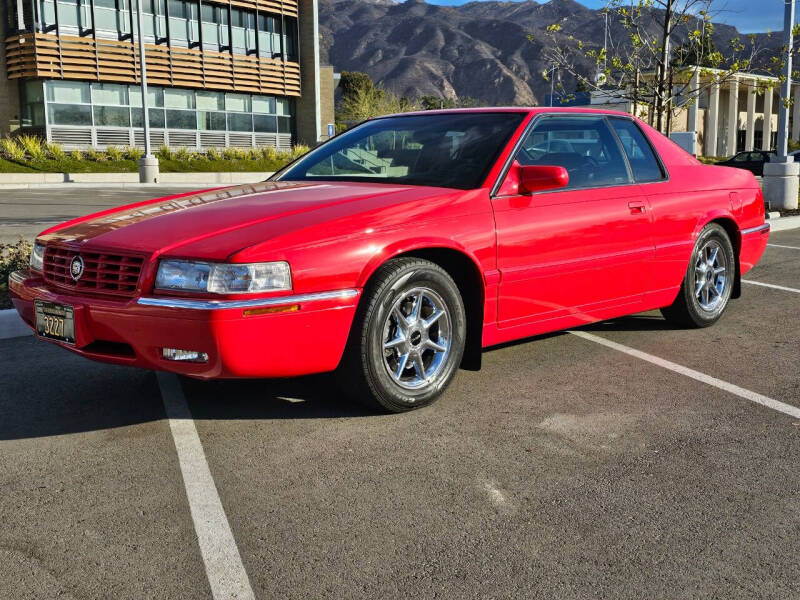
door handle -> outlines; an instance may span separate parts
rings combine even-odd
[[[642,201],[634,201],[627,203],[630,210],[631,214],[644,214],[646,211],[646,204]]]

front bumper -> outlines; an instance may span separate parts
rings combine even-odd
[[[30,327],[34,328],[34,300],[72,305],[75,309],[76,345],[53,342],[84,357],[105,362],[173,372],[199,378],[286,377],[331,371],[337,367],[343,353],[359,297],[359,290],[345,290],[247,301],[198,301],[164,298],[101,299],[56,292],[46,287],[42,277],[32,272],[15,272],[9,277],[9,288],[15,308]],[[162,348],[173,348],[205,352],[209,358],[205,363],[171,361],[162,358]],[[259,308],[274,310],[289,306],[294,309],[290,312],[261,312]]]

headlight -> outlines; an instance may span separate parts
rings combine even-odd
[[[30,267],[32,270],[41,271],[43,270],[43,257],[45,249],[45,245],[35,242],[30,256]]]
[[[155,284],[155,288],[170,290],[183,290],[203,292],[207,291],[207,286],[211,267],[209,263],[167,260],[160,262]]]
[[[156,289],[205,292],[221,294],[255,293],[269,291],[290,290],[292,286],[290,269],[288,263],[284,262],[237,264],[210,263],[189,261],[165,260],[160,263],[155,284]]]

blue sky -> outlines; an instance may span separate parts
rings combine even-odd
[[[714,20],[736,26],[743,33],[783,30],[783,20],[784,2],[780,0],[715,0],[713,5],[714,11],[718,13]],[[600,8],[606,4],[603,0],[577,0],[583,4],[592,8]],[[426,0],[432,3],[437,4],[455,5],[462,4],[468,0]]]

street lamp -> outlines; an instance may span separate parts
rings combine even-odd
[[[784,0],[785,5],[784,20],[784,40],[786,51],[784,58],[784,77],[781,87],[779,110],[778,139],[777,156],[764,165],[763,189],[764,197],[771,209],[785,210],[798,208],[798,175],[800,175],[800,163],[794,162],[793,157],[787,156],[789,110],[788,101],[791,96],[791,85],[793,38],[793,29],[795,17],[794,0]]]
[[[142,0],[137,0],[137,12],[138,40],[140,60],[140,76],[143,118],[143,128],[145,153],[143,157],[139,159],[139,173],[140,183],[157,183],[159,176],[159,160],[152,154],[150,140],[149,108],[148,101],[146,66],[146,56],[143,32]]]

